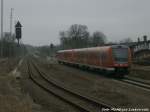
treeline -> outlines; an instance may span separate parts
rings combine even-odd
[[[18,45],[15,41],[15,35],[10,36],[10,34],[9,33],[5,33],[4,37],[0,39],[0,57],[13,57],[22,56],[26,54],[27,52],[26,47],[22,44],[18,46]]]
[[[86,25],[74,24],[75,25],[71,25],[69,29],[66,31],[62,31],[59,33],[60,39],[60,48],[62,49],[66,49],[81,48],[88,47],[103,46],[106,42],[106,37],[102,32],[98,31],[96,31],[91,35],[89,31],[88,32],[88,27]]]
[[[51,52],[49,51],[51,51],[49,46],[39,46],[41,47],[37,47],[37,51],[39,51],[41,56],[50,56]]]
[[[61,49],[60,46],[61,45],[55,45],[51,43],[49,46],[41,46],[36,48],[37,51],[39,51],[41,56],[54,56],[56,52],[56,51]]]
[[[133,42],[131,38],[123,38],[122,40],[118,40],[118,42],[109,42],[108,43],[107,38],[104,33],[100,31],[96,31],[91,34],[90,33],[88,30],[88,27],[86,25],[74,24],[67,29],[69,30],[59,32],[60,44],[58,45],[54,45],[51,43],[50,45],[46,46],[37,47],[37,49],[42,55],[47,56],[51,56],[55,55],[55,53],[59,50],[71,49],[80,48],[92,47],[108,45],[121,44],[128,44],[132,42]]]
[[[44,56],[54,56],[56,52],[56,51],[66,49],[83,48],[88,47],[103,46],[106,42],[106,37],[102,32],[98,31],[96,31],[91,35],[89,31],[88,32],[88,27],[86,25],[74,24],[75,25],[71,25],[69,29],[66,31],[62,31],[59,33],[60,39],[60,44],[58,45],[53,45],[52,42],[49,46],[45,46],[37,47],[37,49],[40,53],[41,54]]]

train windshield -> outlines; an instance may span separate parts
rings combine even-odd
[[[113,48],[112,52],[113,50],[113,56],[115,61],[117,62],[126,63],[128,60],[128,48]]]

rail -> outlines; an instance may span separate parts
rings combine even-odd
[[[44,80],[48,83],[51,84],[56,89],[58,90],[50,89],[44,85],[35,77],[32,71],[31,66],[32,65],[28,64],[28,68],[30,76],[31,79],[38,85],[45,90],[51,93],[59,98],[72,105],[83,111],[88,112],[99,112],[103,110],[101,109],[110,109],[110,111],[112,106],[106,104],[102,102],[99,102],[93,99],[89,98],[85,96],[82,96],[81,94],[74,91],[68,89],[62,86],[62,84],[57,82],[57,81],[51,78],[47,77],[47,75],[41,71],[39,69],[32,61],[32,64],[34,68],[39,74],[43,80]],[[60,91],[64,91],[62,93],[64,94],[59,94],[62,92]]]

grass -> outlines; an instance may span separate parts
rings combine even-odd
[[[29,101],[27,101],[29,100],[25,98],[24,100],[20,101],[16,96],[10,95],[0,95],[0,112],[32,112],[32,107]]]
[[[150,80],[150,71],[138,70],[132,70],[130,74],[128,75],[130,76],[142,79],[146,80]]]
[[[32,112],[32,101],[31,101],[29,96],[27,95],[22,95],[20,92],[18,95],[18,91],[15,87],[11,87],[16,83],[14,78],[6,75],[4,76],[5,75],[1,76],[0,74],[0,112]]]

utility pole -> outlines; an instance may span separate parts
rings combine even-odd
[[[3,45],[2,39],[3,41],[3,0],[1,0],[1,40],[2,38],[1,43],[1,50],[0,48],[1,52],[1,56],[3,56],[3,47],[2,43]]]
[[[12,35],[12,27],[13,15],[13,10],[15,9],[11,8],[10,19],[10,38]]]
[[[1,38],[3,38],[3,0],[1,0]]]
[[[12,38],[13,34],[12,36],[13,32],[12,34],[12,28],[13,24],[12,26],[13,20],[13,10],[15,9],[11,8],[10,15],[10,32],[9,36],[10,40],[8,41],[13,41],[13,36]],[[8,48],[9,57],[10,56],[12,56],[11,52],[12,50],[12,45],[10,44]]]

